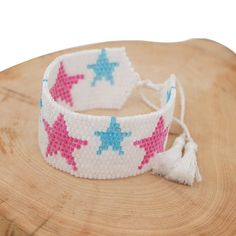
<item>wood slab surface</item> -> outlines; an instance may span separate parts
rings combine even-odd
[[[137,41],[128,41],[108,42],[69,49],[39,57],[15,66],[0,72],[0,235],[59,235],[66,236],[83,235],[108,236],[125,235],[129,236],[184,235],[236,235],[236,76],[236,54],[220,44],[209,40],[196,39],[177,43],[160,43]],[[91,180],[76,178],[51,167],[42,159],[38,146],[38,129],[39,101],[41,90],[41,82],[44,71],[48,64],[57,56],[66,53],[86,49],[125,46],[129,57],[136,71],[141,75],[142,79],[148,79],[158,82],[164,81],[171,73],[175,73],[183,84],[187,99],[186,122],[195,140],[199,146],[198,161],[203,181],[190,187],[167,181],[163,178],[147,173],[136,177],[114,180]],[[135,95],[122,111],[108,111],[111,113],[123,115],[134,113],[148,112],[148,108],[141,104],[140,99]],[[180,130],[177,125],[172,125],[168,146]],[[177,102],[175,114],[178,115],[179,107]],[[101,111],[88,111],[92,113],[105,113]]]

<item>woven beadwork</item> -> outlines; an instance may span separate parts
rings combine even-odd
[[[91,84],[93,86],[95,86],[97,81],[97,80],[101,80],[104,79],[110,83],[112,86],[114,83],[113,72],[114,70],[119,64],[115,62],[110,63],[108,59],[107,54],[105,49],[102,49],[96,62],[96,64],[90,64],[86,67],[89,69],[92,69],[95,73],[96,74]]]
[[[115,117],[111,117],[110,125],[109,126],[105,132],[103,131],[95,131],[95,135],[100,137],[102,143],[99,147],[96,154],[101,155],[103,150],[108,150],[109,146],[111,146],[113,151],[118,151],[119,155],[123,155],[124,153],[123,149],[122,148],[121,143],[125,137],[129,137],[131,134],[131,132],[122,132],[120,126],[119,122],[118,124]]]
[[[73,105],[73,102],[71,94],[71,90],[73,85],[78,83],[78,81],[84,79],[84,75],[82,74],[78,74],[74,76],[70,76],[66,73],[63,62],[60,62],[60,66],[59,69],[55,83],[50,89],[51,97],[52,95],[53,99],[57,101],[59,99],[66,102],[67,103],[71,106]]]
[[[72,152],[76,149],[80,149],[82,145],[87,145],[87,140],[83,140],[76,138],[70,137],[68,134],[67,127],[66,123],[64,119],[64,115],[60,113],[56,120],[51,127],[45,119],[43,119],[44,126],[48,136],[48,143],[46,153],[46,157],[54,155],[60,152],[61,156],[65,158],[66,158],[67,163],[73,167],[71,168],[75,171],[77,170],[77,166],[73,156],[72,157]]]
[[[160,109],[151,113],[126,117],[85,115],[82,111],[95,108],[105,108],[120,109],[128,98],[132,91],[140,85],[140,80],[138,75],[134,70],[126,54],[125,48],[105,48],[82,51],[58,57],[49,65],[45,73],[42,85],[42,93],[39,129],[39,144],[42,155],[49,164],[58,169],[79,177],[102,179],[118,178],[137,175],[145,172],[151,169],[153,158],[165,149],[169,130],[173,116],[176,92],[175,87],[175,77],[171,77],[164,82],[160,94]]]
[[[165,127],[163,116],[161,116],[156,126],[154,131],[152,132],[151,136],[144,138],[140,140],[135,141],[134,144],[135,145],[139,146],[140,148],[144,148],[145,152],[144,158],[143,159],[141,163],[138,167],[140,169],[142,169],[143,166],[149,162],[150,158],[154,156],[157,153],[163,152],[164,150],[164,142],[165,142],[168,131],[168,127]]]

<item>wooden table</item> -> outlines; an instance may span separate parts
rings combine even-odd
[[[191,40],[183,42],[166,44],[137,41],[124,41],[103,43],[65,50],[36,58],[0,72],[0,225],[0,235],[61,235],[65,236],[78,235],[99,235],[103,236],[132,235],[236,235],[236,83],[236,54],[225,47],[215,42],[207,40]],[[142,79],[150,79],[154,81],[164,81],[170,73],[174,72],[184,85],[187,98],[186,122],[199,146],[198,160],[203,179],[202,183],[189,187],[174,183],[148,173],[137,177],[115,180],[89,180],[76,178],[52,168],[42,159],[39,151],[37,135],[41,81],[46,66],[58,55],[79,50],[100,47],[119,47],[124,45],[136,71],[140,73]],[[137,102],[132,104],[132,113],[146,112],[144,107]],[[172,125],[170,142],[180,130],[177,126]],[[131,110],[123,109],[121,115]],[[176,114],[180,111],[176,105]]]

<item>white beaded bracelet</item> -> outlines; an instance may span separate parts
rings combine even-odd
[[[184,96],[182,87],[179,83],[182,105],[180,120],[173,117],[176,94],[176,78],[173,74],[163,84],[156,84],[151,81],[140,80],[139,76],[134,70],[127,56],[124,48],[107,48],[92,50],[82,51],[58,57],[49,65],[45,73],[42,84],[42,93],[40,103],[39,136],[39,145],[43,157],[51,166],[75,176],[96,179],[112,179],[138,175],[150,170],[154,173],[178,182],[191,185],[195,180],[200,181],[201,177],[199,172],[195,153],[197,146],[193,141],[183,120],[184,116]],[[143,101],[156,110],[150,113],[122,117],[89,115],[81,113],[81,111],[97,108],[120,109],[126,101],[133,90],[141,86],[145,86],[157,90],[160,95],[160,109],[153,104],[142,94]],[[184,131],[176,140],[171,148],[165,151],[169,130],[173,119],[179,123]],[[183,156],[182,149],[186,149]]]

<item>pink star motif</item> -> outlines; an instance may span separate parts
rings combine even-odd
[[[57,101],[58,99],[59,98],[67,103],[71,106],[73,106],[73,103],[71,94],[71,90],[73,85],[78,83],[78,81],[84,79],[84,75],[83,74],[79,74],[72,76],[70,76],[66,73],[63,62],[60,62],[60,65],[55,84],[51,87],[50,92],[54,100]]]
[[[164,120],[162,116],[161,116],[155,128],[155,129],[150,137],[144,138],[140,140],[135,141],[133,144],[139,146],[140,148],[144,148],[144,149],[146,153],[141,163],[138,167],[140,169],[142,169],[143,166],[148,163],[150,158],[151,158],[156,154],[154,153],[159,153],[164,151],[164,145],[167,133],[168,133],[168,127],[165,128],[164,125]]]
[[[83,140],[71,137],[68,134],[66,122],[65,122],[63,114],[59,114],[58,118],[57,119],[52,126],[51,128],[49,124],[44,118],[43,121],[48,137],[48,144],[46,152],[46,156],[51,155],[49,156],[55,155],[60,151],[61,155],[65,158],[66,158],[68,164],[71,165],[73,170],[76,171],[77,169],[76,163],[72,154],[75,149],[80,149],[82,145],[87,145],[87,140]]]

